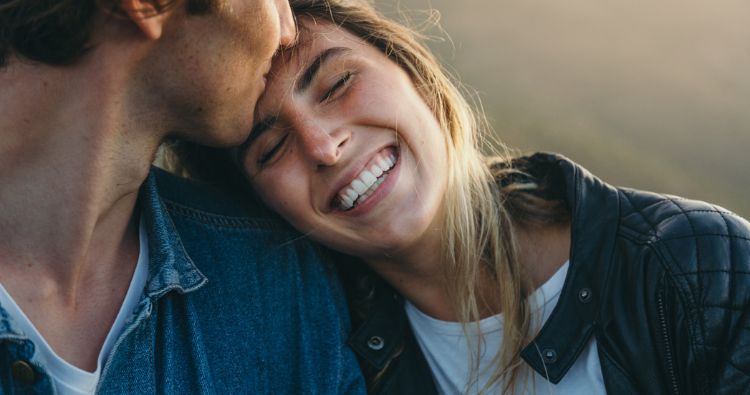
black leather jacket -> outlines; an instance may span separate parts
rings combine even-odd
[[[536,371],[555,384],[561,380],[593,335],[596,339],[605,385],[609,394],[750,394],[750,223],[727,210],[701,202],[610,186],[569,160],[558,155],[537,154],[528,158],[529,169],[535,176],[549,177],[569,207],[572,224],[570,266],[558,304],[536,338],[524,349],[522,357]],[[381,394],[427,394],[436,392],[430,371],[407,321],[401,297],[381,280],[372,279],[372,302],[356,323],[349,343],[358,355],[366,376],[379,378],[371,392]],[[344,277],[354,278],[351,270]]]

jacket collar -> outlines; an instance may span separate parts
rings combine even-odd
[[[340,267],[341,274],[350,297],[350,303],[364,305],[364,311],[354,314],[353,321],[355,325],[354,330],[348,339],[347,343],[369,367],[378,371],[383,369],[401,351],[405,337],[410,329],[403,305],[403,298],[388,284],[363,264],[359,262],[346,262],[347,267]],[[360,289],[352,290],[353,286]]]
[[[149,251],[149,273],[145,290],[145,295],[154,301],[170,291],[175,290],[180,293],[186,293],[199,289],[207,282],[207,278],[200,272],[183,247],[180,237],[160,197],[156,179],[158,170],[152,170],[140,190],[139,195],[139,207],[147,228]],[[0,306],[0,339],[13,340],[21,342],[27,338],[13,321],[5,309]]]
[[[557,305],[537,336],[522,352],[522,356],[533,369],[553,383],[558,383],[575,361],[589,340],[597,324],[596,319],[608,272],[610,259],[614,249],[620,206],[617,190],[594,176],[586,170],[563,156],[550,154],[536,154],[529,159],[534,165],[545,166],[558,173],[552,177],[561,177],[564,182],[565,194],[571,214],[571,246],[569,270]]]
[[[187,253],[175,226],[160,197],[157,182],[157,170],[152,170],[140,191],[139,200],[148,235],[150,265],[148,278],[145,293],[150,299],[157,299],[170,291],[175,290],[180,293],[187,293],[200,288],[207,282],[207,278],[202,274]]]

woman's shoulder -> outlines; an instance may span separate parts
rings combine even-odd
[[[723,240],[728,241],[732,240],[742,245],[750,241],[750,222],[738,215],[722,207],[698,200],[687,199],[675,196],[625,188],[618,188],[621,198],[621,220],[622,226],[638,231],[653,241],[665,242],[680,240],[689,243],[695,243],[698,239],[709,243],[713,238],[717,241]]]
[[[600,199],[617,199],[620,213],[619,226],[646,239],[663,241],[674,240],[682,240],[689,243],[699,238],[704,239],[712,238],[734,240],[740,243],[750,240],[750,222],[729,210],[711,203],[664,194],[635,189],[612,186],[592,175],[582,166],[559,154],[541,152],[526,156],[520,156],[509,159],[490,158],[489,165],[492,173],[501,189],[509,187],[511,194],[520,192],[533,195],[543,199],[564,202],[572,212],[575,205],[580,209],[594,208]],[[534,188],[525,188],[524,185],[534,185]],[[577,184],[591,184],[582,187]],[[599,193],[607,189],[609,193]],[[592,202],[592,196],[597,200]]]
[[[683,379],[691,387],[709,391],[721,388],[730,392],[747,386],[750,382],[746,373],[750,363],[747,357],[750,346],[750,316],[746,315],[750,308],[750,270],[750,222],[722,207],[699,201],[648,192],[620,188],[622,214],[618,234],[641,247],[638,254],[630,254],[631,257],[650,257],[658,260],[662,279],[658,294],[663,304],[663,310],[658,310],[666,331],[690,343],[690,351],[680,348],[680,352],[690,352],[692,364],[685,363]]]

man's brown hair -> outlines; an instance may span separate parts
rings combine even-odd
[[[103,10],[116,15],[122,15],[119,0],[0,0],[0,67],[5,66],[11,55],[17,55],[30,60],[52,65],[64,65],[71,64],[90,49],[90,39],[94,18],[98,10]],[[219,0],[187,0],[186,7],[189,14],[204,14],[210,12]],[[155,6],[160,12],[173,5],[177,0],[154,0]]]

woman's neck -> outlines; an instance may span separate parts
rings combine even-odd
[[[442,266],[444,259],[439,239],[418,246],[414,246],[407,251],[402,251],[397,255],[390,255],[383,259],[365,261],[368,265],[397,291],[421,311],[433,317],[443,320],[452,321],[456,318],[448,292],[448,286]]]
[[[537,289],[556,273],[570,257],[571,235],[570,223],[535,226],[516,227],[516,236],[518,249],[517,254],[520,264],[531,284],[533,290]]]
[[[450,287],[443,268],[444,260],[441,236],[437,231],[435,236],[427,238],[406,251],[378,260],[367,260],[367,264],[401,294],[421,311],[434,318],[446,321],[458,321],[458,316],[448,291]],[[517,255],[520,263],[534,290],[543,285],[570,257],[570,224],[529,227],[517,228]],[[478,275],[475,291],[479,305],[479,314],[480,318],[502,313],[497,297],[497,284],[490,275]]]

